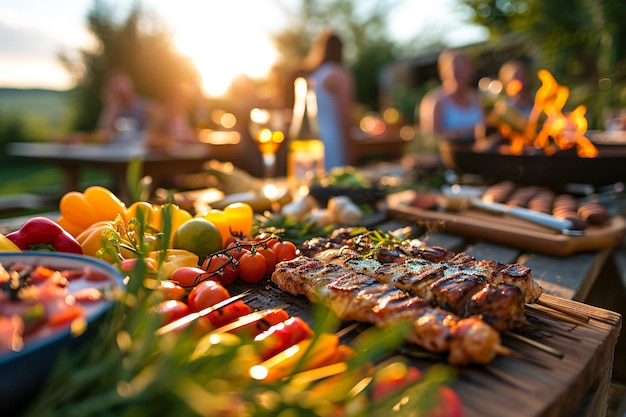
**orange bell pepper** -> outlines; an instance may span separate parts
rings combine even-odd
[[[146,232],[156,233],[165,231],[169,226],[170,239],[169,246],[171,249],[172,237],[175,231],[185,222],[193,218],[189,212],[173,204],[155,205],[145,202],[135,202],[125,210],[125,218],[129,221],[134,218],[139,218],[139,212],[141,212],[141,216],[147,225]],[[169,218],[171,223],[167,224],[165,222]]]
[[[90,186],[83,193],[76,191],[72,191],[65,194],[60,200],[59,207],[61,215],[57,222],[67,231],[75,237],[95,223],[101,221],[114,221],[117,216],[122,216],[125,220],[125,214],[126,206],[116,195],[104,187],[98,186]]]

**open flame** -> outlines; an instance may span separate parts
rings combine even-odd
[[[559,150],[564,150],[575,147],[579,157],[593,158],[598,155],[598,150],[585,135],[588,127],[588,123],[585,117],[586,109],[585,105],[580,105],[566,115],[562,112],[569,96],[569,88],[559,85],[550,72],[542,68],[537,74],[542,83],[535,96],[535,100],[525,129],[518,131],[505,124],[500,126],[500,134],[511,141],[510,152],[518,155],[530,146],[541,149],[548,155],[553,154]]]

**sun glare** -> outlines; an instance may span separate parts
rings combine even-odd
[[[179,51],[193,60],[202,78],[203,88],[207,95],[218,96],[225,93],[233,79],[241,73],[254,78],[258,78],[267,74],[277,58],[277,52],[269,37],[263,30],[261,17],[252,10],[241,11],[241,7],[237,10],[237,2],[198,2],[195,7],[200,9],[186,15],[184,21],[177,24],[174,42]]]

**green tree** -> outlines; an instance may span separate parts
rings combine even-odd
[[[139,93],[157,99],[162,99],[168,94],[169,89],[181,81],[197,83],[199,78],[196,70],[191,61],[176,52],[171,41],[171,34],[165,26],[137,3],[130,10],[127,16],[121,20],[117,18],[112,7],[104,0],[95,0],[92,8],[87,17],[88,28],[97,40],[99,46],[94,50],[80,50],[81,58],[79,62],[73,61],[66,56],[61,57],[67,68],[77,78],[77,86],[74,92],[76,103],[76,119],[74,125],[75,130],[91,130],[95,125],[101,108],[100,93],[107,74],[111,69],[117,69],[128,73],[134,79]]]
[[[550,70],[560,82],[573,87],[573,98],[594,108],[597,117],[605,106],[626,106],[626,27],[622,24],[626,19],[626,2],[619,0],[460,0],[460,2],[474,12],[472,21],[488,28],[493,39],[512,33],[521,34],[527,44],[536,46],[539,51],[538,64]]]

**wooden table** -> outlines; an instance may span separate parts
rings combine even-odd
[[[9,143],[7,151],[10,156],[34,160],[39,162],[58,166],[64,174],[63,193],[74,190],[79,190],[80,175],[82,171],[93,169],[105,171],[112,176],[114,184],[114,190],[127,204],[131,199],[127,178],[130,165],[136,161],[141,163],[141,176],[152,176],[153,183],[157,184],[172,177],[176,174],[197,173],[201,172],[206,161],[211,157],[210,146],[202,143],[185,145],[165,150],[151,149],[123,144],[106,144],[102,145],[90,144],[25,143]]]
[[[597,279],[612,250],[606,249],[563,257],[553,257],[521,250],[508,246],[470,239],[457,235],[437,232],[424,234],[418,227],[415,232],[426,244],[442,246],[457,252],[463,251],[480,259],[492,259],[507,263],[521,261],[532,268],[533,275],[545,290],[540,301],[562,306],[565,310],[589,317],[588,323],[574,324],[557,319],[539,318],[545,325],[546,338],[531,338],[563,355],[559,357],[507,335],[503,336],[503,344],[527,359],[499,357],[487,366],[458,367],[456,380],[452,386],[463,401],[465,417],[588,417],[606,417],[607,405],[615,348],[622,324],[622,319],[619,313],[581,303],[572,299],[584,299],[590,288]],[[311,320],[311,304],[303,297],[294,297],[265,282],[254,286],[255,299],[250,302],[251,307],[285,306],[291,314]],[[389,231],[415,226],[405,221],[388,218],[371,226]],[[428,360],[416,359],[414,363],[425,370],[436,362]],[[233,289],[233,294],[250,288],[246,285]],[[350,343],[349,337],[344,343]]]
[[[537,417],[557,416],[578,417],[588,416],[605,417],[616,345],[622,324],[622,317],[615,312],[583,303],[594,284],[604,279],[615,279],[615,277],[603,276],[607,262],[612,258],[614,248],[606,248],[563,256],[551,256],[506,245],[444,232],[429,231],[414,223],[381,215],[369,224],[386,231],[410,227],[413,233],[427,244],[441,246],[457,252],[463,251],[479,259],[491,259],[506,263],[519,262],[529,266],[545,292],[541,299],[588,316],[589,324],[570,325],[556,320],[546,319],[550,326],[566,331],[541,342],[562,352],[564,358],[559,358],[521,342],[505,337],[505,345],[528,356],[546,366],[529,363],[512,358],[500,357],[487,367],[460,367],[454,387],[464,403],[466,417],[504,416]],[[266,308],[270,306],[285,306],[290,313],[311,320],[311,304],[301,297],[294,297],[280,291],[265,281],[254,286],[255,297],[249,304],[255,308]],[[21,224],[19,220],[0,222],[0,232],[5,233]],[[433,363],[419,362],[426,368]],[[49,213],[53,219],[58,213]],[[236,293],[237,289],[233,287],[231,293]]]

